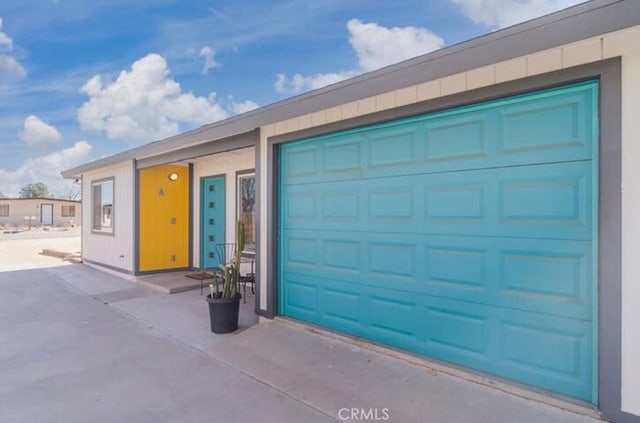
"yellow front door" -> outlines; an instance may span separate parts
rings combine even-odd
[[[139,191],[139,261],[138,270],[142,272],[158,270],[185,268],[189,266],[189,167],[174,165],[163,165],[140,170],[138,175]]]

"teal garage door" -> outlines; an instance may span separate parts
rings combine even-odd
[[[597,82],[588,82],[284,144],[280,147],[279,284],[279,312],[284,315],[595,403],[595,261],[597,209]]]

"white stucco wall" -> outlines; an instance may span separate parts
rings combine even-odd
[[[199,267],[200,258],[200,178],[224,174],[226,177],[225,189],[226,188],[225,202],[226,222],[225,230],[226,242],[231,243],[235,242],[236,202],[236,172],[241,171],[247,171],[255,168],[255,148],[249,148],[227,152],[204,158],[197,159],[194,164],[193,169],[193,237],[193,267]]]
[[[134,271],[134,216],[135,211],[134,190],[134,170],[132,161],[127,161],[83,174],[82,181],[83,204],[82,211],[82,255],[84,259],[99,263],[130,272]],[[97,234],[92,232],[91,187],[91,181],[114,177],[114,210],[113,214],[114,228],[114,234]]]
[[[640,191],[640,141],[640,26],[625,31],[621,31],[604,39],[604,51],[607,56],[622,56],[622,238],[622,406],[622,410],[640,416],[640,259]]]
[[[640,194],[640,99],[640,26],[630,28],[543,51],[394,91],[363,99],[265,126],[260,130],[260,196],[261,200],[260,221],[264,222],[260,227],[260,296],[259,300],[260,308],[266,309],[269,254],[267,247],[267,211],[272,205],[267,203],[267,138],[320,125],[478,88],[528,77],[614,57],[622,57],[622,287],[622,341],[621,350],[622,380],[622,411],[640,416],[640,310]]]

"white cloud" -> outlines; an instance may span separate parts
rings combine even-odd
[[[503,28],[569,7],[583,2],[587,0],[451,0],[456,4],[462,7],[463,13],[473,22],[477,24],[484,24],[498,29]]]
[[[9,51],[11,51],[13,47],[13,42],[11,38],[4,32],[3,31],[3,21],[1,17],[0,18],[0,49],[5,49]]]
[[[337,72],[311,75],[307,76],[297,73],[290,78],[283,74],[278,74],[274,86],[278,93],[297,93],[323,87],[335,83],[362,73],[371,71],[417,56],[436,50],[444,46],[444,39],[424,28],[410,26],[389,28],[373,23],[364,23],[357,19],[352,19],[347,22],[347,28],[349,32],[349,42],[356,55],[358,63],[357,69]]]
[[[13,57],[8,55],[0,55],[0,76],[6,76],[13,75],[22,78],[27,75],[26,71],[22,65]]]
[[[232,96],[229,96],[229,110],[234,114],[241,114],[259,108],[258,104],[250,100],[247,100],[243,102],[235,102]]]
[[[90,98],[78,111],[77,117],[82,130],[104,131],[109,138],[133,141],[144,141],[148,142],[174,135],[183,129],[181,125],[201,125],[227,118],[231,113],[217,102],[215,92],[206,97],[196,96],[192,93],[182,91],[180,84],[172,78],[165,59],[157,54],[150,54],[134,62],[130,70],[123,70],[114,82],[105,83],[99,75],[94,76],[80,90]]]
[[[208,46],[204,46],[200,51],[199,56],[204,59],[204,66],[203,64],[202,74],[208,74],[209,70],[215,68],[219,67],[221,65],[214,59],[215,52],[212,48]]]
[[[44,122],[36,116],[30,115],[24,120],[23,129],[20,131],[19,136],[24,142],[33,147],[44,148],[50,147],[58,143],[61,138],[61,134],[55,127]]]
[[[13,41],[3,30],[3,22],[1,17],[0,19],[0,77],[7,76],[16,76],[21,78],[25,77],[27,73],[25,69],[16,58],[6,53],[13,51]]]
[[[362,71],[367,72],[439,49],[444,46],[444,40],[427,29],[418,27],[401,27],[387,28],[374,23],[363,23],[357,19],[352,19],[346,24],[350,34],[349,41],[358,58],[359,67]]]
[[[15,170],[0,169],[0,191],[8,196],[17,196],[21,188],[29,183],[42,182],[49,188],[49,192],[55,194],[60,194],[65,193],[68,189],[68,182],[63,179],[59,172],[85,162],[88,158],[92,146],[85,141],[78,141],[74,146],[43,156],[27,160]]]

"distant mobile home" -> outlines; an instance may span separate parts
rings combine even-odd
[[[49,226],[55,226],[59,227],[66,226],[81,226],[81,202],[79,201],[48,198],[0,198],[0,226],[11,227],[30,226],[34,227]]]
[[[514,383],[599,410],[606,419],[622,422],[640,422],[640,168],[640,0],[596,0],[415,58],[188,132],[113,155],[63,172],[64,177],[83,179],[83,260],[127,275],[216,266],[215,244],[234,241],[234,220],[245,219],[257,260],[256,313],[267,319],[281,316],[403,350]]]

